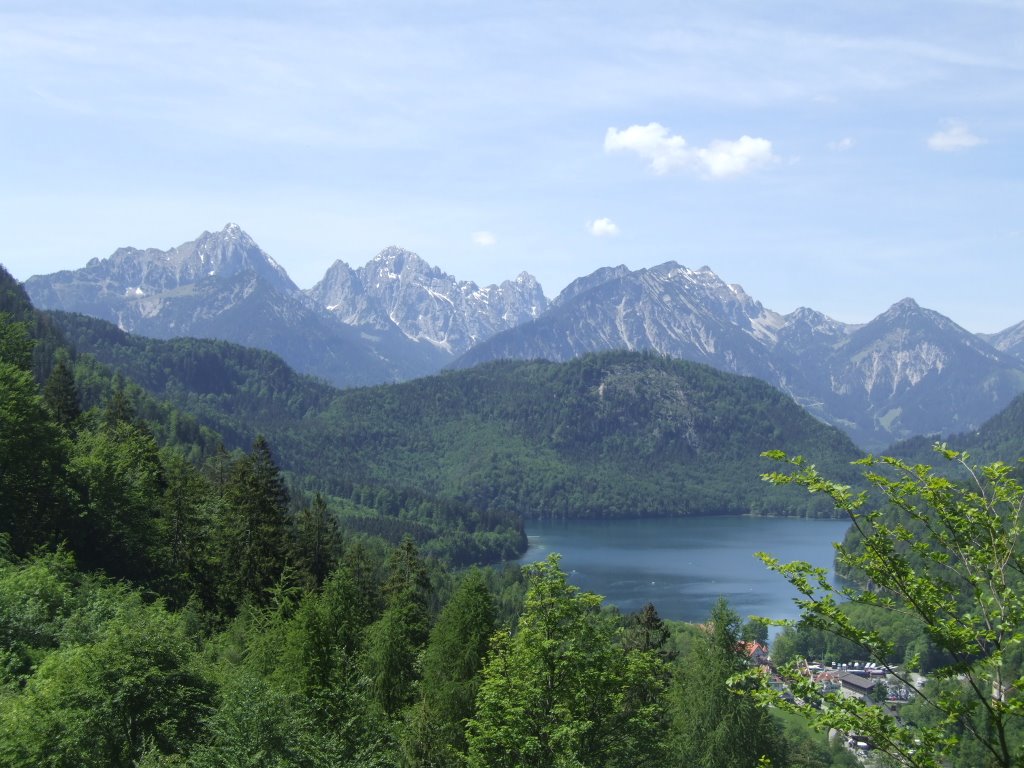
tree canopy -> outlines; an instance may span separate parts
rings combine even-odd
[[[938,444],[937,454],[956,468],[963,483],[922,464],[911,465],[890,456],[861,460],[873,492],[854,492],[847,486],[824,478],[812,464],[773,451],[772,458],[789,462],[792,471],[767,474],[770,483],[793,484],[829,497],[851,520],[858,535],[837,548],[836,565],[858,583],[840,588],[829,582],[826,571],[801,562],[782,564],[765,554],[765,563],[785,576],[802,592],[800,626],[825,631],[859,647],[865,658],[883,666],[916,695],[913,719],[898,721],[868,703],[834,694],[825,695],[790,668],[789,682],[802,704],[793,705],[822,726],[862,734],[900,765],[935,767],[966,748],[975,765],[1014,766],[1024,761],[1024,680],[1020,673],[1024,639],[1024,556],[1021,545],[1024,490],[1013,475],[1014,467],[998,462],[975,467],[968,456]],[[842,602],[904,616],[917,625],[918,634],[943,654],[931,673],[934,683],[924,686],[911,673],[921,661],[915,653],[902,666],[892,663],[893,640],[878,623],[862,623]]]

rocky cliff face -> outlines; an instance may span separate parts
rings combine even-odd
[[[458,355],[498,333],[540,316],[547,309],[548,303],[537,280],[524,271],[516,279],[481,288],[472,282],[458,280],[426,262],[417,255],[396,246],[384,250],[363,267],[354,270],[341,261],[335,263],[320,282],[308,292],[314,302],[347,323],[379,326],[392,322],[410,339],[427,342],[447,354]]]

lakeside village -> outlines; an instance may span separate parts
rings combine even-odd
[[[853,662],[849,663],[829,664],[801,659],[795,665],[800,674],[818,688],[822,695],[835,694],[883,707],[884,711],[891,716],[898,718],[900,706],[913,700],[914,694],[903,681],[884,667],[873,663]],[[757,641],[742,642],[742,649],[750,665],[760,667],[769,679],[771,687],[782,694],[784,699],[794,700],[772,659],[767,644]],[[846,747],[865,763],[870,761],[873,745],[861,734],[830,732],[829,741],[839,738],[843,739]],[[925,683],[925,677],[916,673],[911,673],[910,678],[913,685],[918,688]]]

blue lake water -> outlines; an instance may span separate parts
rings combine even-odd
[[[637,611],[647,602],[653,602],[661,617],[694,622],[706,620],[715,601],[723,595],[739,616],[758,615],[776,618],[796,618],[799,612],[792,602],[797,593],[780,575],[768,570],[754,554],[762,550],[784,562],[803,560],[831,570],[834,552],[832,542],[841,541],[849,521],[717,516],[664,519],[617,520],[526,521],[530,547],[520,562],[524,564],[546,558],[552,551],[562,554],[561,566],[570,576],[570,582],[585,590],[600,594],[625,613]]]

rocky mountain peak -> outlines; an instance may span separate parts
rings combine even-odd
[[[835,345],[857,327],[839,322],[816,310],[805,307],[800,307],[783,317],[783,325],[778,329],[777,337],[780,347],[802,355],[813,349],[827,348]]]
[[[921,306],[912,298],[906,298],[897,302],[884,312],[863,327],[863,332],[879,334],[883,333],[892,334],[897,333],[908,339],[937,334],[953,334],[973,343],[981,341],[941,313]]]
[[[1024,321],[994,334],[978,334],[978,337],[998,350],[1011,355],[1019,360],[1024,361]]]
[[[631,273],[630,269],[624,265],[601,268],[586,276],[580,277],[573,281],[551,302],[551,306],[559,306],[571,300],[577,296],[610,281],[619,279]]]
[[[229,279],[244,273],[281,291],[293,292],[298,290],[282,268],[251,239],[237,224],[230,223],[218,232],[204,232],[196,239],[165,251],[153,248],[143,250],[123,246],[106,258],[91,258],[84,268],[55,275],[33,277],[25,284],[37,293],[33,299],[42,305],[69,308],[110,319],[112,297],[125,297],[132,300],[142,300],[187,286],[193,286]],[[99,305],[106,307],[103,312],[96,311]]]
[[[229,223],[218,232],[204,232],[195,240],[169,250],[158,259],[174,270],[179,284],[201,282],[210,278],[227,278],[242,272],[251,272],[277,289],[292,292],[298,290],[285,271],[272,257],[261,249],[255,242],[238,224]]]
[[[896,302],[879,317],[891,318],[895,319],[913,316],[920,314],[922,310],[921,306],[913,298],[907,297]]]
[[[364,276],[371,274],[380,279],[402,279],[406,273],[413,274],[431,274],[435,273],[439,276],[446,276],[441,271],[434,268],[417,254],[397,246],[389,246],[380,252],[363,267],[358,271]]]
[[[845,332],[853,327],[836,320],[819,311],[806,307],[800,307],[784,317],[784,328],[792,329],[801,328],[817,333],[822,333],[832,335]]]
[[[318,283],[306,292],[317,306],[333,314],[336,318],[349,325],[366,325],[381,329],[393,328],[394,326],[381,304],[368,295],[363,281],[358,272],[341,260],[336,260]]]
[[[411,252],[397,246],[390,246],[379,253],[364,266],[356,270],[335,264],[309,294],[318,304],[348,324],[381,326],[394,323],[409,339],[424,341],[449,354],[460,354],[476,343],[498,332],[535,318],[547,308],[548,302],[535,278],[524,271],[514,279],[481,288],[473,281],[460,281]]]

